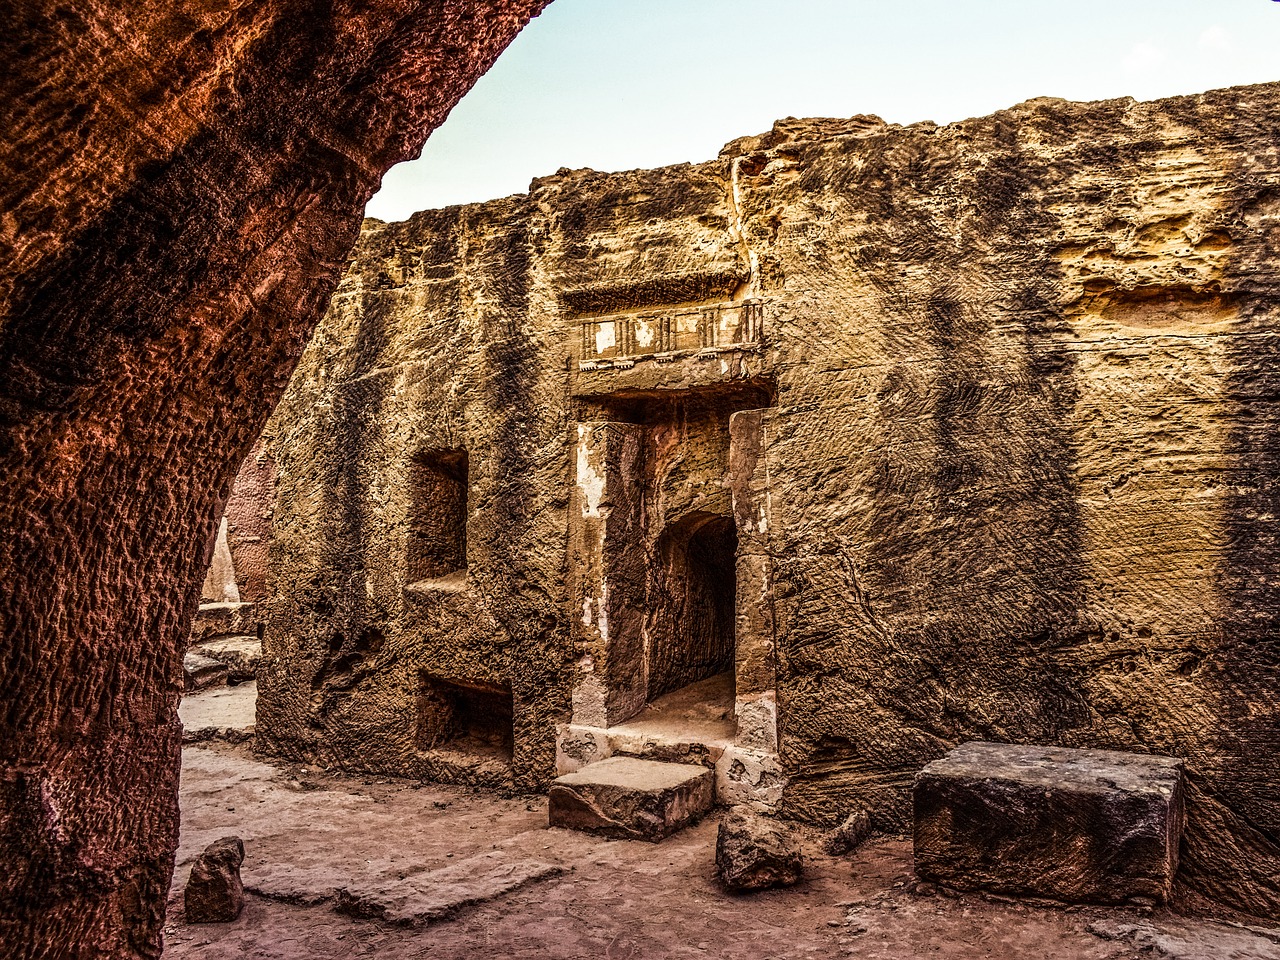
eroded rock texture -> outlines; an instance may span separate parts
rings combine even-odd
[[[222,923],[234,921],[242,911],[245,900],[240,870],[245,855],[243,842],[236,836],[222,838],[211,843],[195,861],[183,893],[184,920],[188,923]]]
[[[365,204],[387,166],[410,155],[544,0],[333,2],[26,2],[8,6],[0,33],[0,125],[0,583],[0,938],[8,956],[155,955],[176,840],[181,656],[215,524],[235,471],[266,419],[344,265]]]
[[[778,340],[781,413],[770,449],[771,476],[796,478],[774,502],[782,744],[789,777],[787,809],[821,820],[837,796],[867,804],[877,822],[905,824],[911,772],[967,738],[1136,750],[1186,760],[1190,801],[1180,877],[1203,892],[1271,916],[1280,911],[1280,791],[1272,775],[1277,743],[1277,514],[1276,299],[1280,237],[1280,88],[1265,85],[1147,104],[1117,101],[1087,106],[1044,100],[947,128],[892,131],[774,152],[744,197],[751,234],[788,304],[772,326]]]
[[[717,876],[726,889],[736,892],[760,890],[796,884],[803,878],[804,866],[801,846],[784,825],[741,809],[734,809],[725,816],[718,828],[715,858]]]
[[[985,889],[1007,894],[1043,896],[1059,900],[1116,903],[1128,901],[1165,902],[1172,891],[1184,818],[1181,762],[1169,758],[1112,751],[970,742],[927,765],[916,778],[913,793],[915,871],[921,878],[964,889]]]
[[[548,821],[550,826],[596,833],[609,837],[657,842],[699,820],[713,806],[714,780],[710,771],[700,765],[658,762],[630,757],[611,757],[559,778],[552,784],[548,796]]]
[[[1150,103],[1037,101],[948,127],[890,127],[873,119],[787,122],[705,164],[609,175],[571,170],[535,182],[529,195],[422,214],[400,224],[368,223],[348,272],[274,426],[280,480],[273,560],[289,590],[275,597],[265,645],[258,734],[271,749],[349,766],[438,775],[461,754],[461,774],[530,786],[640,740],[612,734],[663,690],[731,669],[738,735],[717,761],[717,787],[822,824],[864,807],[878,826],[906,828],[914,773],[961,742],[975,739],[1133,750],[1186,760],[1189,817],[1179,875],[1183,885],[1265,915],[1280,913],[1277,762],[1278,561],[1277,254],[1280,250],[1280,88],[1272,84]],[[416,546],[430,543],[440,563],[413,567]],[[734,657],[724,660],[731,609]]]

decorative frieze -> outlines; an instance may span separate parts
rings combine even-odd
[[[695,354],[713,355],[728,350],[755,348],[759,345],[762,333],[763,302],[757,298],[684,308],[672,308],[591,318],[581,323],[578,368],[584,371],[614,368],[628,369],[640,361],[669,362],[681,356]]]

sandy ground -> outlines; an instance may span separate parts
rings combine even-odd
[[[918,890],[912,879],[909,842],[879,837],[845,859],[823,857],[809,837],[809,878],[797,887],[742,896],[724,894],[714,879],[715,817],[658,844],[606,840],[546,827],[545,797],[507,798],[450,787],[338,776],[298,767],[279,767],[253,759],[248,745],[208,742],[185,749],[182,790],[184,824],[167,930],[167,956],[211,958],[466,957],[571,958],[708,957],[735,958],[1087,958],[1280,959],[1280,933],[1124,910],[1047,908]],[[193,857],[212,839],[240,835],[248,851],[242,873],[249,894],[247,907],[234,924],[185,925],[180,897]]]
[[[217,687],[183,697],[178,713],[184,726],[185,740],[197,740],[220,736],[225,739],[227,730],[238,734],[252,732],[256,706],[257,682],[248,682],[239,685]]]

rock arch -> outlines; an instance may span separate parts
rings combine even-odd
[[[349,0],[206,3],[25,0],[8,13],[0,47],[0,99],[8,105],[0,150],[0,604],[0,939],[15,956],[156,956],[176,841],[181,649],[209,557],[204,555],[236,471],[281,392],[357,236],[364,206],[387,167],[410,156],[545,0]]]

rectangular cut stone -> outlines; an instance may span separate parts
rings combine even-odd
[[[189,650],[185,655],[183,663],[186,693],[217,686],[224,686],[228,681],[229,671],[225,663]]]
[[[549,822],[551,826],[580,830],[620,839],[632,839],[656,842],[696,821],[710,809],[714,800],[714,775],[712,769],[686,764],[667,763],[627,757],[610,757],[559,778],[553,783],[549,795]]]
[[[1183,814],[1182,762],[1173,758],[1108,751],[972,742],[927,765],[917,776],[914,789],[915,869],[921,878],[962,889],[983,889],[1007,894],[1041,896],[1066,901],[1113,903],[1136,898],[1167,900],[1176,869]]]

